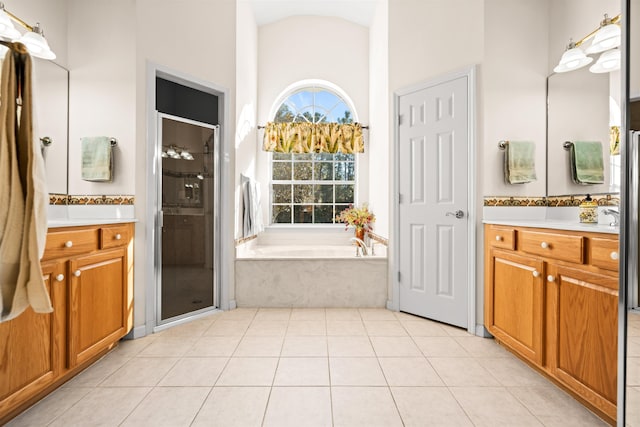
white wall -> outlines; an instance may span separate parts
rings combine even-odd
[[[546,190],[546,81],[548,66],[547,41],[549,8],[547,0],[485,0],[485,22],[484,29],[485,50],[481,69],[482,81],[482,117],[483,139],[482,150],[478,151],[480,164],[483,172],[482,196],[530,196],[544,197]],[[535,158],[537,181],[528,184],[512,185],[505,183],[503,170],[504,154],[497,146],[500,140],[515,140],[532,141],[537,145]]]
[[[339,18],[311,16],[296,16],[258,27],[258,124],[262,125],[273,118],[268,114],[281,93],[290,85],[303,79],[319,79],[328,81],[338,86],[346,92],[354,103],[359,122],[369,125],[369,32],[367,28]],[[258,147],[258,179],[262,185],[263,205],[265,224],[269,223],[268,210],[269,156]],[[358,175],[361,185],[358,186],[358,203],[367,202],[369,197],[369,151],[365,147],[365,154],[358,154]],[[261,148],[261,139],[255,143]],[[366,142],[368,136],[364,130]],[[264,133],[259,132],[260,139]]]
[[[236,130],[234,138],[234,143],[236,159],[236,171],[234,183],[235,193],[235,238],[242,237],[242,197],[240,174],[256,179],[256,160],[258,148],[256,143],[257,133],[256,125],[257,99],[258,69],[258,29],[251,6],[246,2],[240,1],[237,6],[236,73],[237,84],[236,93],[236,109],[235,113],[236,125]],[[263,203],[268,203],[268,193],[263,193]]]
[[[136,140],[135,81],[135,0],[116,0],[107,3],[99,0],[69,0],[68,35],[70,80],[69,101],[69,195],[131,195],[135,193]],[[106,183],[81,181],[81,137],[104,136],[117,138],[118,144],[114,151],[114,182]]]
[[[146,178],[150,167],[146,152],[147,140],[147,111],[155,106],[147,106],[147,62],[157,64],[178,74],[225,88],[229,91],[229,101],[230,123],[226,123],[222,129],[223,144],[232,148],[235,123],[233,119],[236,78],[236,0],[135,0],[136,36],[130,42],[136,44],[136,83],[135,88],[136,156],[137,160],[135,171],[136,217],[140,220],[136,225],[136,238],[135,255],[135,300],[134,323],[137,328],[145,323],[146,304],[145,299],[149,288],[155,285],[146,274],[148,265],[153,259],[152,237],[146,234],[148,212],[146,208],[147,197]],[[230,181],[234,175],[235,158],[233,150],[226,150],[221,161],[227,168],[227,191],[223,190],[222,208],[227,221],[221,224],[221,230],[233,230],[234,202]],[[221,286],[233,285],[233,262],[234,244],[232,235],[222,241],[222,267],[225,271]],[[226,308],[226,301],[221,302]]]
[[[392,147],[389,137],[389,107],[390,103],[389,82],[389,43],[388,0],[379,0],[372,21],[369,31],[369,109],[370,115],[369,146],[369,202],[371,210],[376,214],[376,222],[374,228],[376,234],[388,237],[390,228],[389,216],[390,198],[390,154]]]

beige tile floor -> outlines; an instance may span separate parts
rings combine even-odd
[[[462,330],[405,314],[379,309],[239,309],[215,314],[138,340],[124,341],[112,352],[10,423],[11,427],[22,426],[232,426],[368,426],[601,426],[603,422],[571,398],[491,340],[472,336]]]

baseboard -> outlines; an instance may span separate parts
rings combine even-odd
[[[394,311],[399,311],[399,310],[394,303],[394,301],[392,300],[387,300],[386,304],[386,308],[389,310]]]
[[[487,338],[491,338],[493,337],[484,326],[485,325],[477,324],[476,326],[475,335],[480,337]]]
[[[142,325],[140,326],[134,327],[128,334],[123,337],[123,339],[128,340],[137,339],[146,336],[146,325]]]
[[[237,308],[236,300],[230,300],[228,305],[229,309],[229,310],[233,310]]]

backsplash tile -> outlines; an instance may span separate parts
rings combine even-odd
[[[135,200],[135,196],[131,195],[75,195],[49,194],[49,204],[52,205],[134,205]]]
[[[583,194],[559,196],[541,197],[514,197],[486,196],[483,198],[484,206],[516,207],[540,206],[553,207],[578,207],[586,197],[586,193]],[[599,206],[619,206],[620,202],[620,196],[617,192],[610,194],[590,194],[593,200],[597,202]]]

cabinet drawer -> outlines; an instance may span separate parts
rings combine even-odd
[[[519,248],[525,252],[559,260],[583,264],[584,242],[583,236],[561,234],[542,232],[526,231],[519,231]]]
[[[597,267],[617,271],[619,267],[619,240],[599,238],[590,238],[590,264]]]
[[[512,250],[515,250],[515,230],[507,227],[489,226],[486,230],[486,238],[490,246]]]
[[[103,249],[125,246],[129,241],[131,237],[130,234],[130,227],[126,225],[122,226],[104,227],[100,229],[100,248]]]
[[[70,256],[90,252],[98,249],[98,228],[93,229],[71,230],[50,231],[47,235],[44,255],[42,259],[63,258]]]

